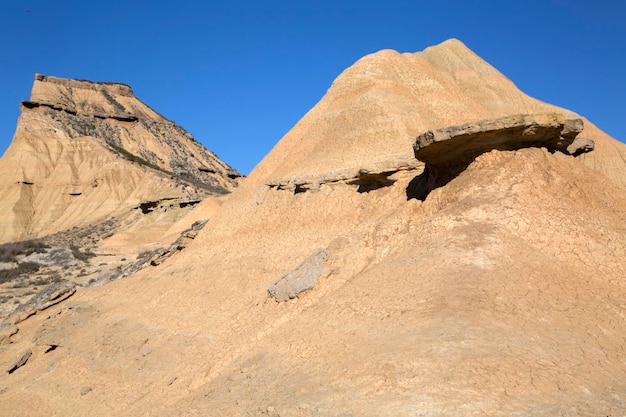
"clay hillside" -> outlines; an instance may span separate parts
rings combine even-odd
[[[321,101],[305,115],[222,204],[206,199],[190,215],[201,213],[208,223],[182,252],[103,286],[79,289],[72,295],[55,287],[44,292],[7,319],[0,337],[0,414],[16,416],[82,415],[103,416],[556,416],[626,415],[626,281],[626,147],[578,115],[524,95],[512,82],[455,39],[413,54],[382,51],[362,58],[337,78]]]
[[[131,87],[121,84],[72,80],[36,75],[30,100],[22,102],[21,113],[13,142],[0,161],[0,208],[3,214],[0,219],[0,315],[2,319],[48,284],[59,284],[67,295],[77,286],[96,285],[129,275],[151,263],[157,263],[184,247],[204,224],[202,213],[187,216],[202,199],[209,198],[218,206],[222,197],[234,189],[239,174],[206,149],[181,127],[161,116],[134,96]]]
[[[22,102],[21,113],[12,143],[0,161],[0,192],[3,196],[0,205],[3,215],[0,221],[0,242],[39,237],[75,227],[85,226],[118,215],[124,215],[131,209],[156,200],[198,201],[204,196],[225,194],[235,187],[238,174],[195,140],[188,132],[160,115],[136,98],[130,86],[114,83],[99,83],[36,75],[30,100]]]

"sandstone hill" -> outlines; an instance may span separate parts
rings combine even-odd
[[[196,207],[209,221],[184,251],[119,281],[70,293],[56,287],[41,295],[38,304],[47,307],[22,321],[15,319],[1,329],[0,411],[15,416],[81,415],[280,416],[492,416],[626,415],[626,365],[624,358],[626,326],[626,148],[577,114],[525,96],[513,83],[455,39],[414,54],[383,51],[362,58],[338,77],[321,101],[299,121],[230,196],[218,205],[206,199]]]
[[[221,195],[236,187],[235,179],[239,174],[206,149],[181,127],[163,117],[135,97],[130,86],[114,83],[99,83],[36,75],[30,100],[22,102],[22,111],[12,143],[0,161],[0,191],[3,196],[0,205],[3,215],[0,221],[0,242],[38,237],[127,214],[131,209],[165,200],[175,200],[182,203],[199,200],[208,195]]]
[[[0,222],[0,316],[4,317],[48,283],[62,284],[66,281],[81,286],[101,283],[128,275],[162,255],[198,217],[183,220],[203,198],[218,200],[234,188],[239,174],[207,150],[182,128],[161,116],[134,96],[131,87],[121,84],[72,80],[36,75],[30,100],[22,102],[22,111],[12,144],[0,161],[0,207],[3,212]]]

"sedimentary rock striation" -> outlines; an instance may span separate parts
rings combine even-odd
[[[42,290],[37,294],[32,297],[29,301],[17,307],[13,314],[8,318],[7,323],[16,324],[39,312],[44,310],[72,296],[76,291],[76,285],[69,282],[62,282],[50,285]]]
[[[5,214],[0,221],[0,242],[39,236],[89,224],[116,215],[122,215],[142,203],[164,199],[199,200],[206,196],[228,193],[235,187],[238,173],[206,149],[181,127],[165,118],[136,98],[129,86],[116,83],[102,83],[58,78],[37,74],[30,99],[22,103],[22,111],[12,143],[0,161],[0,190],[3,195],[0,207]]]
[[[100,286],[112,281],[128,277],[145,268],[152,266],[158,266],[169,258],[185,249],[196,237],[199,232],[206,224],[208,220],[198,220],[191,225],[191,227],[181,232],[179,237],[167,248],[160,248],[150,251],[145,251],[140,254],[135,261],[100,274],[94,279],[93,286]]]
[[[359,192],[365,192],[385,186],[391,185],[397,180],[392,177],[398,174],[420,172],[423,168],[423,163],[412,158],[408,158],[404,157],[395,159],[366,164],[362,167],[351,169],[346,169],[315,175],[310,175],[269,180],[265,183],[270,189],[283,190],[288,190],[296,193],[300,193],[308,191],[317,191],[322,185],[345,184],[358,186]]]
[[[225,193],[237,184],[233,181],[240,175],[197,142],[192,135],[179,126],[165,118],[136,98],[130,86],[117,83],[101,83],[88,81],[65,79],[37,74],[30,100],[22,102],[23,111],[34,110],[42,112],[55,121],[69,138],[89,136],[100,139],[107,144],[122,157],[168,172],[180,175],[210,189],[215,193]]]
[[[426,163],[428,167],[454,172],[460,167],[466,167],[476,156],[495,149],[500,150],[513,150],[531,147],[544,147],[551,151],[560,151],[569,154],[573,154],[593,149],[593,141],[587,146],[580,144],[572,148],[575,138],[583,129],[583,121],[579,119],[565,119],[561,114],[550,114],[522,115],[507,116],[494,119],[488,119],[429,131],[418,136],[414,148],[416,158]]]
[[[583,131],[584,125],[580,118],[565,118],[562,114],[552,113],[515,115],[485,120],[428,131],[418,136],[414,146],[415,157],[426,164],[426,172],[429,190],[442,185],[456,176],[463,170],[478,156],[492,150],[514,150],[532,147],[543,147],[552,152],[558,151],[575,156],[593,150],[594,142],[588,139],[576,140],[579,133]]]

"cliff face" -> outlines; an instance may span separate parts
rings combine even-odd
[[[16,415],[70,414],[77,408],[92,415],[374,416],[561,415],[623,415],[626,369],[624,361],[626,241],[626,147],[574,113],[525,96],[512,82],[454,39],[413,55],[384,51],[363,58],[341,74],[322,100],[293,128],[225,201],[218,205],[206,199],[199,207],[211,220],[184,251],[129,277],[97,288],[80,289],[67,300],[4,330],[6,345],[0,352],[0,363],[13,373],[0,375],[0,400]],[[445,166],[421,153],[421,135],[441,139],[429,152],[461,156]],[[563,152],[562,141],[575,131],[588,151],[592,139],[596,145],[590,153]],[[434,166],[436,172],[452,165],[455,174],[435,182],[425,164]]]
[[[43,235],[95,222],[109,216],[122,214],[146,201],[153,201],[165,198],[198,200],[207,195],[220,195],[231,191],[239,174],[194,140],[188,132],[160,115],[136,98],[129,86],[113,83],[98,83],[36,75],[30,100],[24,101],[13,141],[0,162],[0,191],[4,196],[0,205],[5,214],[0,221],[0,242]]]

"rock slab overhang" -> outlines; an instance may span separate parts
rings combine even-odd
[[[531,147],[544,147],[551,151],[560,151],[564,153],[573,155],[593,149],[593,142],[589,140],[575,140],[577,136],[583,130],[584,124],[580,118],[567,119],[562,115],[555,113],[523,115],[508,116],[494,119],[486,119],[471,123],[447,127],[442,129],[428,131],[418,136],[414,146],[414,151],[416,158],[426,163],[430,169],[458,171],[458,167],[465,167],[480,154],[493,150],[514,150]]]

